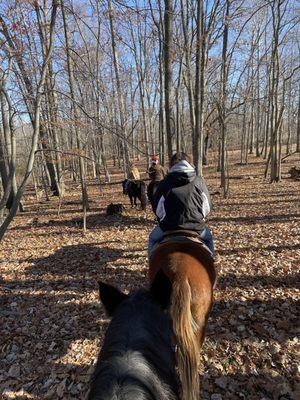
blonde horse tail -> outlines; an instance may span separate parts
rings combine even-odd
[[[190,284],[186,278],[183,282],[174,282],[172,290],[170,312],[173,323],[173,329],[177,344],[176,360],[182,389],[182,400],[198,400],[200,387],[199,382],[199,363],[201,343],[198,332],[203,327],[199,326],[199,321],[195,321],[193,316],[191,306],[192,294]],[[205,326],[204,315],[203,317],[203,326]]]

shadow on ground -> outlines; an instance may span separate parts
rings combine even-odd
[[[91,372],[90,368],[95,356],[90,350],[96,351],[94,341],[102,340],[108,321],[98,300],[98,280],[106,281],[124,290],[132,289],[127,282],[139,287],[145,284],[145,271],[142,267],[133,269],[128,267],[127,263],[139,265],[137,260],[140,256],[136,253],[141,249],[121,249],[119,240],[101,243],[83,244],[63,247],[48,257],[27,259],[30,264],[20,279],[6,281],[2,279],[0,283],[2,291],[0,317],[0,336],[5,349],[2,361],[2,369],[7,373],[13,365],[19,369],[23,384],[19,382],[18,376],[0,380],[0,394],[5,389],[17,391],[23,389],[40,399],[47,398],[56,399],[58,394],[49,395],[50,385],[57,384],[64,378],[74,396],[64,398],[81,398],[81,393],[87,386]],[[79,363],[70,366],[68,359],[74,359],[74,350]]]
[[[146,217],[144,212],[140,210],[136,210],[136,217],[125,213],[122,215],[107,216],[103,209],[99,209],[99,213],[87,215],[87,228],[90,230],[102,228],[109,229],[117,228],[122,229],[127,229],[136,226],[144,227],[145,226],[149,226],[153,227],[155,224],[155,219]],[[82,217],[70,218],[63,218],[64,215],[75,210],[66,210],[66,212],[61,214],[60,218],[54,219],[50,219],[45,222],[39,222],[38,218],[35,220],[29,220],[28,225],[17,226],[10,229],[16,231],[27,230],[31,230],[31,222],[36,228],[57,227],[65,227],[82,230]]]
[[[252,275],[236,275],[232,273],[228,273],[219,277],[218,280],[218,289],[235,288],[257,288],[255,289],[264,288],[296,288],[300,289],[300,273],[296,273],[291,274],[287,274],[284,276],[276,276],[260,274]]]
[[[289,213],[287,214],[278,214],[258,216],[233,217],[211,217],[210,220],[212,222],[221,222],[243,224],[247,225],[256,224],[264,224],[280,222],[290,222],[295,221],[296,223],[296,220],[300,222],[300,213]]]
[[[297,400],[299,395],[299,388],[296,387],[295,377],[290,376],[289,378],[279,375],[275,370],[271,370],[268,374],[264,369],[256,368],[259,369],[254,371],[249,370],[249,373],[231,374],[222,373],[218,370],[207,372],[202,374],[202,378],[200,382],[201,386],[201,400],[211,400],[211,393],[215,393],[221,400],[238,400],[242,399],[249,400]]]

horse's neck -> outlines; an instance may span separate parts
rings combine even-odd
[[[100,399],[107,400],[113,398],[117,400],[143,400],[145,399],[154,400],[158,399],[163,400],[174,400],[178,399],[178,392],[177,383],[174,378],[174,382],[164,379],[158,374],[156,369],[137,351],[127,351],[113,357],[98,370],[97,388],[105,388],[105,395]]]
[[[159,364],[159,359],[162,358],[162,350],[165,357],[165,364],[170,364],[172,360],[173,354],[171,344],[171,333],[169,334],[171,328],[167,321],[165,321],[157,316],[150,321],[150,316],[149,319],[149,324],[145,326],[145,315],[141,314],[139,317],[135,317],[125,325],[120,322],[111,321],[112,323],[108,330],[104,345],[101,352],[103,357],[107,358],[115,355],[126,354],[126,357],[130,356],[130,353],[138,352],[143,355],[146,359],[150,359],[155,365],[155,358]],[[156,323],[162,326],[155,326]]]
[[[171,329],[170,322],[167,318],[161,311],[152,315],[151,308],[147,308],[139,316],[135,315],[131,323],[130,316],[126,324],[122,324],[122,321],[113,321],[108,330],[103,347],[100,354],[100,359],[109,361],[113,359],[122,360],[126,363],[133,365],[137,364],[136,360],[143,361],[144,365],[150,366],[157,376],[163,377],[164,381],[170,382],[174,386],[176,382],[175,361],[175,357],[171,342]],[[149,319],[149,323],[145,324],[145,319]]]

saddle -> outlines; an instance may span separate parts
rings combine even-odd
[[[177,243],[180,242],[191,242],[191,241],[199,244],[199,247],[203,248],[203,250],[209,257],[213,258],[210,250],[208,247],[201,238],[199,234],[197,232],[189,230],[171,230],[166,232],[165,231],[162,239],[158,244],[173,242]]]

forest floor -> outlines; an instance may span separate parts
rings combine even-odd
[[[147,212],[130,208],[128,198],[122,195],[121,185],[112,184],[104,187],[102,195],[96,183],[89,186],[91,208],[88,214],[88,232],[83,236],[81,227],[71,219],[80,217],[80,186],[72,184],[68,189],[58,217],[58,199],[53,197],[49,203],[43,199],[38,203],[33,193],[28,192],[25,198],[26,211],[16,217],[0,246],[1,296],[0,321],[0,399],[84,399],[108,322],[98,299],[97,280],[105,280],[127,292],[147,284],[147,268],[146,251],[148,235],[156,222],[149,208]],[[219,177],[212,166],[205,167],[205,174],[215,207],[208,221],[214,235],[219,278],[213,310],[208,325],[207,336],[202,353],[201,399],[295,400],[300,398],[299,369],[299,284],[300,248],[300,182],[289,180],[287,172],[292,165],[299,164],[299,155],[287,159],[283,166],[283,181],[276,184],[270,184],[263,178],[264,161],[251,157],[247,166],[238,165],[233,156],[231,167],[230,197],[223,200],[219,187]],[[111,202],[122,202],[127,208],[123,216],[106,216],[106,206]],[[121,181],[122,175],[114,170],[113,181]]]

